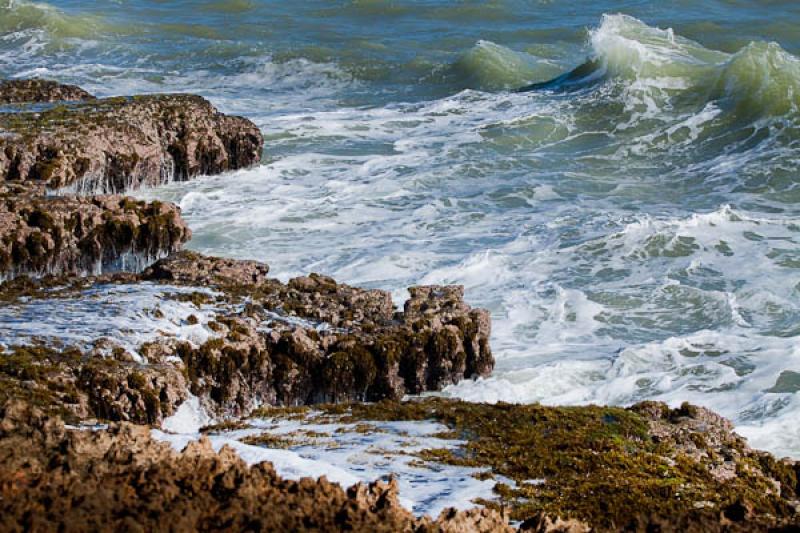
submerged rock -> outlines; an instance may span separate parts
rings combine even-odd
[[[191,233],[180,216],[179,207],[169,203],[155,202],[149,203],[122,196],[82,197],[61,197],[45,196],[41,187],[0,182],[0,280],[23,274],[87,274],[118,270],[140,270],[154,260],[178,249],[190,238]]]
[[[3,531],[112,530],[152,531],[165,529],[165,523],[174,531],[224,530],[229,531],[407,531],[482,532],[511,530],[498,512],[486,510],[460,511],[446,509],[438,519],[416,517],[398,503],[396,482],[375,482],[369,485],[355,485],[347,490],[324,479],[282,480],[268,462],[249,467],[227,446],[216,454],[207,439],[191,444],[180,454],[153,440],[147,427],[116,423],[105,429],[93,431],[68,430],[61,421],[19,402],[6,402],[0,410],[0,526]]]
[[[174,180],[184,180],[203,174],[212,174],[248,167],[259,162],[264,139],[257,127],[247,119],[221,114],[206,100],[199,96],[179,94],[91,99],[78,88],[38,82],[6,82],[4,95],[10,101],[48,102],[79,97],[81,101],[42,108],[21,107],[0,112],[0,180],[33,181],[42,183],[52,190],[64,190],[80,193],[118,193],[145,185],[155,185]]]

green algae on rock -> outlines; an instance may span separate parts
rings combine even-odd
[[[749,448],[727,420],[703,408],[686,405],[674,410],[658,402],[646,402],[630,407],[548,407],[539,405],[479,404],[436,398],[402,403],[385,401],[373,404],[344,404],[322,407],[322,413],[339,417],[318,419],[348,423],[397,420],[435,420],[453,429],[449,436],[466,441],[461,448],[426,450],[419,454],[425,462],[488,468],[492,475],[514,481],[513,485],[499,481],[495,489],[500,500],[481,502],[491,508],[504,509],[525,528],[540,530],[557,517],[579,521],[564,531],[637,531],[671,530],[696,531],[745,531],[800,527],[800,464]]]
[[[184,180],[203,174],[213,174],[252,166],[260,160],[263,138],[257,127],[247,119],[221,114],[207,100],[195,95],[171,94],[84,100],[37,109],[25,107],[0,112],[0,180],[34,181],[45,184],[49,189],[81,193],[118,193],[145,185],[155,185],[173,180]],[[74,90],[34,84],[22,97],[37,101],[51,101],[52,93],[73,95]],[[12,91],[12,84],[0,88],[18,96],[21,90]],[[44,92],[37,96],[36,86]]]
[[[396,313],[388,292],[350,287],[320,275],[296,278],[285,284],[266,277],[267,264],[206,257],[182,251],[159,261],[140,275],[124,274],[77,280],[73,277],[15,280],[0,287],[0,300],[24,306],[19,297],[45,299],[58,307],[63,298],[83,298],[87,289],[114,282],[133,288],[144,282],[158,292],[159,301],[185,302],[186,327],[203,327],[205,337],[195,342],[156,332],[132,354],[123,349],[117,359],[137,361],[112,364],[113,371],[99,372],[106,367],[89,365],[96,339],[84,339],[81,356],[61,370],[80,378],[89,395],[84,412],[99,418],[160,424],[190,393],[198,397],[207,411],[219,417],[244,416],[260,405],[287,406],[361,400],[401,399],[404,395],[437,390],[461,380],[490,374],[494,362],[488,343],[490,324],[488,312],[465,304],[461,287],[415,287],[403,311]],[[44,365],[50,365],[55,351],[64,350],[57,336],[33,340],[52,351],[38,351]],[[136,372],[147,375],[148,393],[138,392]],[[112,340],[105,339],[103,353],[120,349]],[[202,306],[210,307],[202,325],[196,314]],[[153,308],[154,330],[165,317]],[[55,406],[65,403],[61,397],[50,397]],[[84,310],[86,321],[93,321],[92,310]],[[31,384],[43,393],[53,387]],[[158,381],[157,372],[163,372],[167,383]],[[126,413],[126,401],[137,408]],[[152,402],[152,393],[161,400]]]
[[[36,79],[0,80],[0,105],[35,103],[70,102],[92,99],[94,98],[91,94],[77,86],[58,83],[54,81]]]
[[[177,406],[187,398],[185,378],[180,369],[167,363],[142,365],[131,360],[118,350],[107,356],[97,353],[86,353],[74,348],[56,349],[43,346],[16,346],[5,350],[0,347],[0,403],[12,400],[22,400],[46,413],[73,422],[89,419],[128,421],[141,424],[158,424],[167,416],[171,415]]]
[[[387,291],[358,289],[317,274],[292,279],[286,284],[266,278],[267,266],[259,263],[205,257],[191,252],[180,252],[156,263],[141,276],[146,279],[191,286],[213,286],[233,302],[247,302],[242,313],[229,315],[215,321],[219,336],[196,348],[184,343],[174,347],[174,352],[186,363],[194,395],[209,396],[233,414],[247,413],[256,403],[287,405],[358,400],[400,399],[405,395],[440,389],[466,378],[489,375],[495,363],[489,347],[490,321],[487,310],[473,309],[463,301],[463,287],[414,287],[409,289],[411,296],[402,312],[396,312]]]

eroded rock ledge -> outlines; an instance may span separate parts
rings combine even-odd
[[[102,431],[67,430],[63,423],[21,403],[11,401],[0,408],[0,527],[4,531],[116,530],[133,531],[161,531],[167,529],[178,531],[324,531],[351,530],[355,531],[482,532],[511,530],[499,514],[491,510],[445,511],[436,519],[416,517],[398,503],[396,484],[379,482],[351,487],[348,491],[324,479],[282,480],[268,462],[249,467],[228,447],[215,454],[207,439],[190,445],[180,454],[173,452],[168,445],[151,440],[148,428],[117,423]]]
[[[174,204],[157,202],[149,203],[121,196],[79,197],[75,196],[61,197],[46,196],[42,186],[0,181],[0,280],[23,274],[37,275],[70,273],[79,275],[120,270],[140,270],[156,259],[179,249],[190,237],[191,233],[180,216],[179,209]]]
[[[212,174],[248,167],[260,161],[263,138],[257,127],[247,119],[221,114],[206,100],[199,96],[178,94],[93,99],[80,88],[39,81],[23,80],[0,84],[0,103],[37,103],[70,100],[59,105],[21,106],[0,111],[0,180],[31,181],[42,183],[52,190],[66,190],[79,193],[119,193],[145,185],[155,185],[173,180],[185,180],[201,174]]]
[[[0,300],[15,302],[19,296],[55,299],[80,296],[80,290],[101,283],[128,283],[156,282],[165,284],[163,299],[188,300],[214,314],[206,326],[211,338],[199,344],[158,335],[131,354],[107,339],[92,348],[66,350],[50,344],[11,348],[1,358],[9,364],[0,365],[0,396],[25,398],[63,416],[159,424],[191,394],[198,396],[208,411],[219,417],[243,416],[259,405],[301,405],[329,402],[399,399],[405,395],[437,390],[461,380],[489,374],[495,364],[489,347],[490,323],[488,312],[465,304],[462,287],[414,287],[402,313],[394,310],[389,292],[354,288],[317,274],[293,279],[286,284],[267,277],[268,267],[261,263],[205,257],[191,252],[180,252],[160,261],[140,275],[122,275],[80,279],[71,278],[17,279],[2,285]],[[193,314],[184,320],[188,327],[198,322]],[[196,290],[173,293],[175,286]]]
[[[475,502],[485,507],[464,512],[445,510],[437,520],[414,517],[398,503],[396,484],[378,482],[345,490],[323,479],[282,480],[268,462],[249,467],[227,446],[216,454],[205,437],[178,453],[152,439],[148,428],[120,422],[92,430],[67,429],[60,420],[18,401],[0,403],[0,526],[4,530],[55,530],[67,525],[84,529],[131,528],[158,529],[166,521],[180,530],[275,530],[436,531],[508,531],[509,516],[524,531],[559,533],[684,531],[693,532],[790,532],[800,527],[800,464],[750,449],[724,419],[707,410],[688,405],[673,410],[657,402],[646,402],[627,409],[611,407],[561,407],[474,404],[452,400],[430,399],[420,401],[324,406],[307,413],[318,431],[327,424],[356,423],[369,432],[369,422],[434,420],[450,426],[450,436],[463,442],[458,448],[424,449],[415,453],[421,467],[436,468],[437,463],[485,468],[482,479],[497,479],[495,500]],[[260,411],[273,422],[283,416],[295,421],[304,415],[296,409]],[[222,426],[207,429],[217,434],[228,430]],[[251,433],[245,439],[270,442]],[[249,427],[245,420],[231,429]],[[263,421],[257,427],[270,431]]]
[[[62,84],[52,81],[36,79],[21,79],[0,81],[0,105],[11,104],[34,103],[69,102],[92,99],[93,95],[79,87],[72,85]]]
[[[494,488],[499,500],[480,502],[489,507],[506,512],[525,530],[574,533],[680,531],[703,532],[797,531],[800,526],[800,463],[751,449],[729,421],[706,409],[686,404],[675,410],[660,402],[644,402],[628,408],[595,406],[571,407],[502,404],[490,405],[435,398],[416,401],[323,406],[319,415],[310,414],[318,432],[321,424],[368,424],[381,421],[437,421],[451,428],[450,437],[464,441],[461,447],[423,450],[416,455],[427,465],[444,464],[486,469],[486,478],[498,480]],[[275,410],[262,413],[274,422],[283,416],[296,421],[298,413]]]

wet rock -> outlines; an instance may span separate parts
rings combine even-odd
[[[191,233],[181,218],[179,210],[174,204],[158,202],[149,203],[122,196],[88,197],[61,197],[45,196],[41,187],[0,182],[0,279],[13,277],[23,274],[37,275],[70,273],[79,275],[118,270],[141,270],[147,263],[176,250],[190,238]]]
[[[95,359],[81,366],[78,376],[77,388],[87,396],[93,417],[104,420],[128,421],[143,424],[160,425],[165,418],[173,414],[178,406],[187,398],[187,388],[185,378],[180,368],[170,364],[146,365],[111,363]],[[69,370],[76,372],[74,367]]]
[[[206,438],[190,445],[178,454],[166,444],[153,441],[147,427],[113,423],[107,430],[89,431],[67,430],[61,421],[19,402],[8,402],[0,408],[0,524],[2,531],[110,530],[155,531],[168,526],[175,531],[219,530],[232,531],[431,531],[511,531],[502,518],[492,511],[446,511],[436,520],[415,516],[398,504],[396,482],[354,486],[346,491],[324,479],[282,480],[268,462],[249,467],[227,446],[216,454]]]
[[[793,531],[800,528],[800,511],[798,507],[800,462],[777,460],[769,454],[753,450],[734,432],[730,422],[710,411],[686,404],[676,410],[658,402],[646,402],[629,408],[592,406],[574,407],[553,407],[537,405],[479,404],[436,398],[411,401],[323,406],[315,422],[327,419],[334,423],[365,424],[378,421],[433,420],[449,426],[453,436],[464,441],[461,447],[424,450],[415,455],[435,470],[438,463],[484,469],[498,481],[494,489],[500,500],[485,502],[488,507],[507,512],[524,530],[544,532],[689,531]],[[719,475],[718,465],[725,463],[727,475]],[[271,410],[271,416],[280,417],[280,410]]]
[[[75,422],[88,419],[127,421],[143,424],[159,425],[188,397],[188,386],[181,366],[166,363],[143,365],[121,357],[121,351],[108,356],[94,353],[84,353],[75,349],[58,349],[39,346],[20,347],[0,351],[0,403],[7,400],[24,400],[48,413]]]
[[[259,404],[290,405],[358,400],[400,399],[405,395],[437,390],[466,378],[489,375],[494,363],[489,346],[490,324],[488,311],[472,308],[464,302],[462,287],[419,287],[410,289],[411,296],[403,312],[395,312],[389,292],[354,288],[317,274],[290,280],[287,284],[266,277],[267,267],[257,263],[211,258],[185,252],[163,259],[142,274],[143,279],[180,284],[214,286],[236,310],[219,316],[213,325],[219,335],[198,347],[183,343],[173,346],[162,343],[159,353],[178,356],[185,362],[194,394],[211,401],[206,406],[214,412],[239,416]]]
[[[62,84],[52,81],[36,79],[24,79],[20,80],[10,80],[0,81],[0,104],[42,103],[59,102],[70,102],[93,99],[92,95],[79,87],[72,85]]]
[[[95,99],[37,109],[22,108],[0,112],[0,180],[39,182],[54,190],[63,190],[80,193],[118,193],[145,185],[155,185],[173,180],[184,180],[203,174],[214,174],[258,164],[263,143],[262,135],[256,126],[247,119],[221,114],[208,101],[198,96],[173,94]],[[84,95],[74,90],[32,82],[28,90],[8,91],[16,97],[44,101]]]
[[[575,519],[565,520],[558,518],[553,518],[542,513],[537,514],[537,515],[526,520],[520,525],[520,531],[524,531],[534,533],[587,533],[592,531],[591,527],[584,522]]]
[[[243,285],[263,283],[268,280],[267,276],[269,269],[268,265],[254,261],[238,260],[208,257],[189,251],[184,251],[172,255],[168,260],[164,260],[152,265],[147,274],[148,279],[177,282],[189,285],[204,286],[210,284],[236,284]]]
[[[212,258],[182,251],[160,261],[139,275],[124,274],[85,278],[65,277],[14,280],[0,287],[0,301],[16,302],[20,298],[74,298],[97,283],[164,282],[163,302],[172,299],[210,306],[213,318],[203,325],[204,337],[195,343],[158,333],[136,350],[140,365],[182,373],[186,378],[183,394],[170,394],[171,401],[161,401],[159,409],[165,417],[175,408],[175,400],[190,393],[200,398],[207,411],[219,417],[244,416],[260,405],[285,406],[360,400],[400,399],[405,395],[437,390],[461,380],[490,374],[494,363],[488,343],[490,332],[488,313],[465,304],[461,287],[414,287],[405,311],[396,313],[388,291],[357,289],[315,274],[284,283],[267,277],[268,266],[254,262]],[[117,384],[125,382],[125,372],[136,372],[136,365],[115,365],[111,380],[94,375],[84,379],[93,416],[113,420],[134,420],[157,424],[161,419],[146,395],[134,395]],[[81,353],[82,358],[102,358],[119,351],[118,362],[127,351],[95,342],[97,354]],[[79,376],[84,364],[80,358],[63,364],[74,368],[73,375]],[[189,315],[186,322],[196,326],[199,318]],[[177,286],[197,290],[177,292],[169,288]],[[50,340],[50,351],[64,350]]]

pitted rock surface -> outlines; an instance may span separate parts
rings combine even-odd
[[[166,375],[179,374],[186,377],[181,394],[156,392],[182,388],[178,385],[166,388],[149,376],[147,389],[161,400],[156,403],[150,393],[134,393],[118,383],[141,384],[141,376],[127,381],[126,374],[151,375],[133,364],[114,363],[110,383],[95,366],[86,377],[83,361],[94,357],[90,352],[58,364],[72,376],[84,376],[75,394],[63,395],[45,378],[30,384],[62,411],[75,411],[75,404],[88,405],[91,417],[159,424],[189,392],[200,398],[207,411],[218,416],[244,416],[260,405],[290,406],[332,402],[399,399],[406,395],[438,390],[467,378],[489,375],[495,363],[489,347],[490,327],[488,313],[465,304],[461,287],[414,287],[404,312],[395,311],[388,291],[357,289],[316,274],[283,282],[266,278],[267,266],[253,262],[205,257],[195,253],[180,252],[158,262],[140,275],[122,274],[80,279],[81,290],[98,283],[156,282],[198,290],[177,294],[168,290],[163,297],[208,303],[213,309],[211,320],[205,326],[211,337],[199,344],[160,334],[137,348],[142,369],[157,368]],[[56,298],[75,294],[76,277],[69,276],[37,280],[24,278],[0,287],[0,301],[13,301],[21,295],[31,298]],[[48,351],[27,351],[23,354],[32,368],[50,368],[59,347],[51,346]],[[16,384],[21,379],[11,372],[10,380]],[[137,408],[125,412],[127,403]]]
[[[44,103],[59,102],[70,102],[93,99],[93,95],[77,86],[57,83],[53,81],[34,79],[22,79],[0,81],[0,104]]]
[[[251,166],[259,162],[263,143],[262,135],[253,123],[244,118],[221,114],[204,98],[192,95],[172,94],[99,99],[49,107],[42,110],[21,108],[0,113],[0,180],[32,181],[45,184],[49,189],[81,193],[119,193],[146,185],[156,185],[173,180],[185,180],[200,175],[210,175]],[[49,100],[52,92],[45,89],[38,100]]]
[[[489,375],[495,363],[489,346],[490,322],[488,312],[465,304],[462,287],[413,287],[403,312],[395,312],[389,292],[354,288],[317,274],[292,279],[287,283],[265,278],[267,265],[207,257],[183,251],[160,261],[141,275],[145,279],[195,286],[199,281],[222,292],[231,304],[240,304],[236,311],[219,316],[213,324],[218,336],[198,347],[185,343],[159,343],[149,348],[162,357],[176,355],[186,364],[192,385],[192,393],[209,401],[210,410],[240,416],[259,404],[290,405],[361,400],[399,399],[405,395],[433,391],[469,378]]]
[[[463,512],[448,509],[437,519],[415,516],[399,504],[396,482],[356,485],[347,490],[322,478],[291,481],[280,478],[268,462],[249,467],[228,446],[216,453],[207,438],[191,444],[179,454],[166,445],[152,440],[148,427],[114,423],[108,429],[96,431],[68,430],[58,418],[44,416],[41,412],[17,401],[0,406],[0,528],[4,531],[116,530],[135,531],[368,531],[467,532],[512,531],[497,512],[481,510]]]
[[[244,285],[251,284],[259,284],[268,280],[269,265],[255,261],[237,260],[222,258],[212,258],[188,251],[173,254],[168,261],[160,261],[150,267],[146,274],[148,278],[155,280],[170,281],[193,285],[202,286],[219,283]]]
[[[155,202],[149,203],[122,196],[72,197],[45,196],[42,187],[0,181],[0,279],[14,277],[21,274],[39,275],[48,274],[89,274],[112,270],[133,270],[144,268],[139,262],[158,258],[177,250],[190,238],[191,233],[181,218],[178,207],[169,203]]]

